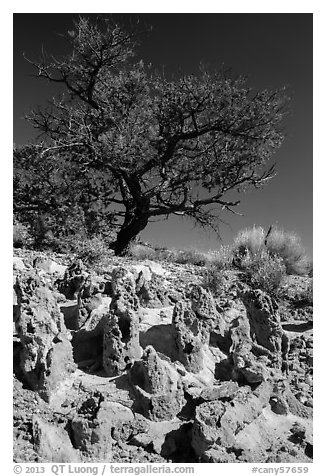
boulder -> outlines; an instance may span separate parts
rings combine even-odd
[[[196,315],[192,308],[191,301],[180,301],[175,305],[172,318],[172,331],[176,353],[176,358],[184,365],[187,370],[195,373],[200,371],[205,368],[203,345],[209,343],[209,334],[207,328]]]
[[[274,356],[274,364],[280,368],[282,361],[282,343],[284,340],[283,335],[284,333],[281,324],[280,316],[276,304],[270,296],[264,292],[258,289],[244,293],[243,297],[243,301],[246,307],[250,326],[250,333],[255,343],[271,352]]]
[[[94,462],[103,462],[108,461],[111,457],[112,440],[111,436],[112,422],[108,414],[107,409],[103,406],[104,399],[100,392],[95,392],[81,404],[77,410],[77,416],[72,419],[71,426],[75,446],[90,458]]]
[[[112,287],[114,294],[110,307],[109,313],[105,316],[104,322],[103,339],[103,366],[108,376],[117,376],[130,367],[133,361],[139,359],[143,353],[139,341],[139,325],[140,307],[138,298],[136,294],[136,284],[133,275],[128,271],[122,268],[115,270],[112,276]]]
[[[32,389],[38,392],[44,399],[48,401],[53,391],[57,389],[60,385],[76,368],[73,359],[72,348],[69,334],[64,323],[64,320],[53,294],[50,289],[43,285],[35,273],[29,272],[17,281],[15,287],[18,301],[19,311],[16,325],[22,348],[20,355],[20,367],[25,380]]]
[[[263,382],[253,393],[249,387],[240,387],[236,395],[232,398],[231,402],[223,402],[219,400],[210,401],[203,403],[196,408],[196,413],[193,427],[192,438],[192,446],[194,450],[199,457],[216,444],[226,448],[232,448],[236,442],[236,435],[243,427],[256,419],[261,413],[264,407],[268,404],[272,390],[271,385],[267,382]]]
[[[198,319],[206,320],[209,327],[212,328],[219,317],[219,313],[217,311],[213,296],[210,292],[206,290],[202,287],[196,284],[191,284],[190,289],[187,296],[190,300],[192,309],[196,315]]]
[[[141,431],[133,436],[129,443],[133,445],[144,448],[167,457],[174,453],[178,448],[180,449],[182,437],[185,436],[182,430],[186,423],[176,418],[169,421],[150,421],[146,420],[147,423],[145,431]]]
[[[22,258],[18,257],[13,257],[13,266],[14,270],[24,271],[26,268],[25,264]]]
[[[163,278],[157,275],[153,274],[149,281],[143,271],[141,271],[138,276],[136,282],[136,292],[142,306],[149,308],[158,308],[165,307],[170,305],[170,300],[168,296],[168,289],[165,284]]]
[[[65,270],[64,277],[57,281],[58,289],[60,293],[64,294],[67,299],[77,299],[78,296],[80,296],[83,289],[89,287],[90,283],[90,279],[89,275],[86,271],[84,266],[81,260],[77,260],[77,261],[73,263]]]
[[[184,397],[180,375],[170,362],[160,357],[152,346],[148,346],[145,350],[142,359],[134,363],[129,372],[130,380],[134,388],[136,396],[135,410],[142,414],[149,419],[157,421],[170,420],[176,416],[186,402]]]
[[[201,391],[199,395],[199,399],[203,401],[211,401],[223,399],[231,399],[235,396],[239,389],[238,383],[230,381],[228,382],[224,382],[219,385],[214,385],[210,387],[206,388]]]
[[[154,275],[163,277],[168,275],[169,273],[167,270],[162,267],[162,265],[154,261],[150,260],[145,260],[144,264],[149,268],[150,272]]]
[[[145,281],[150,281],[152,277],[152,274],[148,266],[146,266],[142,264],[135,264],[131,266],[131,271],[135,272],[136,278],[136,280],[139,276],[141,274]]]
[[[34,415],[32,421],[32,429],[35,449],[38,453],[40,462],[69,463],[77,463],[82,461],[79,453],[72,445],[67,432],[62,427],[51,424],[45,421],[40,417]]]
[[[266,380],[269,376],[268,366],[268,360],[267,356],[261,356],[258,358],[252,353],[253,345],[252,339],[250,333],[250,326],[245,309],[236,319],[233,319],[230,330],[230,336],[232,344],[229,351],[234,367],[232,374],[234,379],[240,381],[244,379],[247,383],[252,384],[259,383]]]
[[[313,418],[313,411],[311,407],[307,407],[296,398],[291,389],[288,382],[285,380],[274,381],[272,396],[271,394],[271,408],[274,413],[279,414],[286,415],[290,413],[299,417],[304,418]]]
[[[39,256],[33,260],[33,267],[42,270],[47,273],[50,274],[57,274],[61,276],[64,276],[65,272],[66,272],[67,266],[61,265],[51,259],[46,257]]]
[[[112,299],[109,297],[103,297],[100,305],[92,311],[83,325],[78,331],[74,333],[72,341],[75,362],[82,366],[85,364],[93,366],[96,362],[100,366],[102,366],[103,360],[103,347],[104,325],[107,317],[110,311],[110,306]]]

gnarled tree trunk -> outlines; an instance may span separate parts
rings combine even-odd
[[[125,220],[119,232],[118,232],[116,240],[112,247],[114,250],[116,256],[125,256],[128,252],[130,245],[142,230],[146,227],[148,223],[149,215],[145,209],[136,207],[138,208],[126,211]]]

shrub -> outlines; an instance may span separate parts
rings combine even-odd
[[[261,289],[269,294],[277,295],[279,291],[283,280],[286,274],[286,268],[282,259],[277,256],[270,255],[268,251],[264,250],[253,255],[247,261],[245,268],[244,277],[245,281],[253,287]]]
[[[76,258],[81,260],[87,265],[97,265],[101,263],[104,263],[108,255],[112,255],[113,252],[109,248],[108,244],[100,237],[95,237],[90,239],[86,239],[80,242],[79,246],[76,246]]]
[[[252,262],[256,262],[260,260],[262,255],[266,256],[266,251],[270,257],[274,256],[280,258],[284,264],[287,274],[304,275],[312,275],[312,264],[310,259],[306,256],[304,247],[302,245],[298,236],[292,232],[286,232],[278,228],[272,229],[268,236],[263,227],[255,227],[240,231],[235,239],[232,252],[233,256],[233,261],[239,268],[246,269]]]
[[[210,265],[207,269],[206,273],[202,281],[201,285],[206,289],[210,291],[215,297],[219,296],[222,292],[223,291],[224,283],[223,271],[219,268],[214,265]]]
[[[13,246],[16,248],[20,248],[26,246],[30,243],[31,239],[31,237],[28,228],[23,224],[16,220],[14,220],[13,229]]]
[[[142,243],[133,243],[129,248],[128,255],[136,259],[140,260],[151,259],[149,260],[165,261],[173,263],[184,264],[191,264],[199,266],[205,266],[209,262],[209,258],[206,254],[199,252],[195,250],[168,250],[164,248],[158,248],[160,247],[152,248]]]
[[[294,232],[286,232],[280,229],[273,229],[267,239],[266,247],[270,254],[278,256],[282,258],[286,267],[287,274],[305,275],[309,273],[311,266],[311,262],[306,255],[304,247],[302,246],[300,238]]]
[[[208,260],[205,254],[197,251],[195,250],[180,250],[176,252],[175,252],[173,257],[173,261],[180,264],[191,264],[199,266],[204,266],[207,264]]]
[[[212,266],[213,266],[217,269],[228,269],[232,267],[233,259],[233,251],[231,247],[229,246],[221,246],[220,249],[208,257],[208,260]]]
[[[152,260],[156,258],[156,254],[155,250],[150,247],[143,244],[135,243],[134,243],[130,245],[128,252],[128,256],[135,258],[133,259],[141,260],[150,259]]]
[[[250,254],[256,254],[260,252],[264,247],[264,242],[266,234],[264,229],[262,227],[258,227],[254,226],[253,228],[249,229],[241,230],[238,234],[234,240],[233,251],[234,256],[241,255],[247,250]]]

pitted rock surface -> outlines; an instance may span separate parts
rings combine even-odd
[[[283,330],[281,324],[280,317],[275,303],[270,296],[260,290],[255,290],[245,294],[243,300],[246,306],[250,325],[251,334],[255,342],[278,355],[281,355],[282,345],[282,340]]]
[[[264,407],[268,404],[272,390],[271,386],[268,382],[264,382],[252,393],[250,387],[241,387],[230,402],[223,402],[219,400],[205,402],[197,407],[192,438],[192,445],[198,456],[202,455],[210,448],[217,444],[226,448],[232,448],[236,443],[236,435],[244,426],[250,423],[261,414]]]
[[[14,293],[14,383],[14,459],[18,462],[128,462],[172,462],[176,463],[229,462],[312,462],[312,436],[313,332],[310,313],[301,308],[299,321],[290,315],[298,303],[295,293],[288,301],[276,300],[242,282],[239,270],[222,271],[221,286],[213,296],[202,284],[206,267],[173,263],[155,264],[130,258],[109,257],[100,269],[101,275],[97,276],[93,269],[75,261],[60,280],[52,264],[66,267],[72,256],[32,252],[20,249],[15,251],[14,276],[19,278]],[[303,287],[309,285],[308,278],[296,277]]]
[[[169,420],[175,417],[180,411],[185,402],[180,375],[177,371],[168,361],[164,360],[160,357],[152,346],[148,346],[145,350],[142,359],[134,363],[129,373],[131,382],[135,389],[137,402],[135,408],[146,417],[156,421]]]
[[[176,358],[182,362],[187,370],[193,372],[198,372],[205,368],[204,357],[204,344],[208,344],[209,340],[209,333],[208,329],[201,319],[199,319],[193,310],[190,300],[185,302],[181,301],[175,305],[172,318],[172,331],[176,352]]]
[[[109,313],[105,316],[104,321],[103,350],[103,366],[108,376],[117,376],[130,367],[133,361],[139,359],[142,354],[142,349],[139,343],[139,327],[140,309],[139,300],[136,294],[136,284],[133,275],[122,268],[114,271],[112,278],[112,287],[114,294],[110,307]]]
[[[21,370],[26,381],[31,388],[37,391],[46,401],[50,398],[52,393],[76,368],[73,358],[70,337],[65,326],[63,317],[60,311],[54,296],[50,289],[41,283],[36,273],[30,272],[24,278],[18,279],[15,286],[18,302],[18,316],[16,325],[21,344],[20,361]]]

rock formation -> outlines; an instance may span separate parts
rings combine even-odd
[[[305,311],[290,313],[296,302],[294,298],[281,304],[262,290],[254,289],[239,280],[239,271],[228,271],[216,297],[200,284],[205,272],[198,266],[169,263],[162,265],[148,261],[135,263],[128,258],[114,258],[100,277],[86,268],[80,260],[66,267],[62,256],[40,256],[20,249],[14,263],[14,408],[15,462],[189,462],[193,463],[254,462],[311,462],[313,446],[312,436],[313,332],[310,306],[304,321]]]
[[[161,421],[173,419],[180,411],[185,403],[180,376],[176,369],[167,361],[162,359],[157,353],[153,347],[149,346],[145,350],[142,359],[135,362],[130,370],[130,380],[135,390],[136,398],[135,409],[151,420]]]
[[[103,352],[103,366],[108,376],[116,376],[120,374],[129,367],[133,361],[141,357],[142,351],[139,342],[139,326],[140,310],[139,301],[136,292],[136,285],[135,280],[132,274],[122,268],[117,268],[112,275],[112,282],[113,296],[109,312],[106,317],[104,323]]]
[[[18,299],[18,317],[16,321],[16,325],[21,345],[20,360],[20,368],[26,381],[31,388],[39,393],[44,399],[48,400],[52,392],[57,389],[60,385],[76,368],[73,358],[71,342],[60,311],[52,291],[42,284],[36,273],[29,272],[16,281],[15,289]]]

